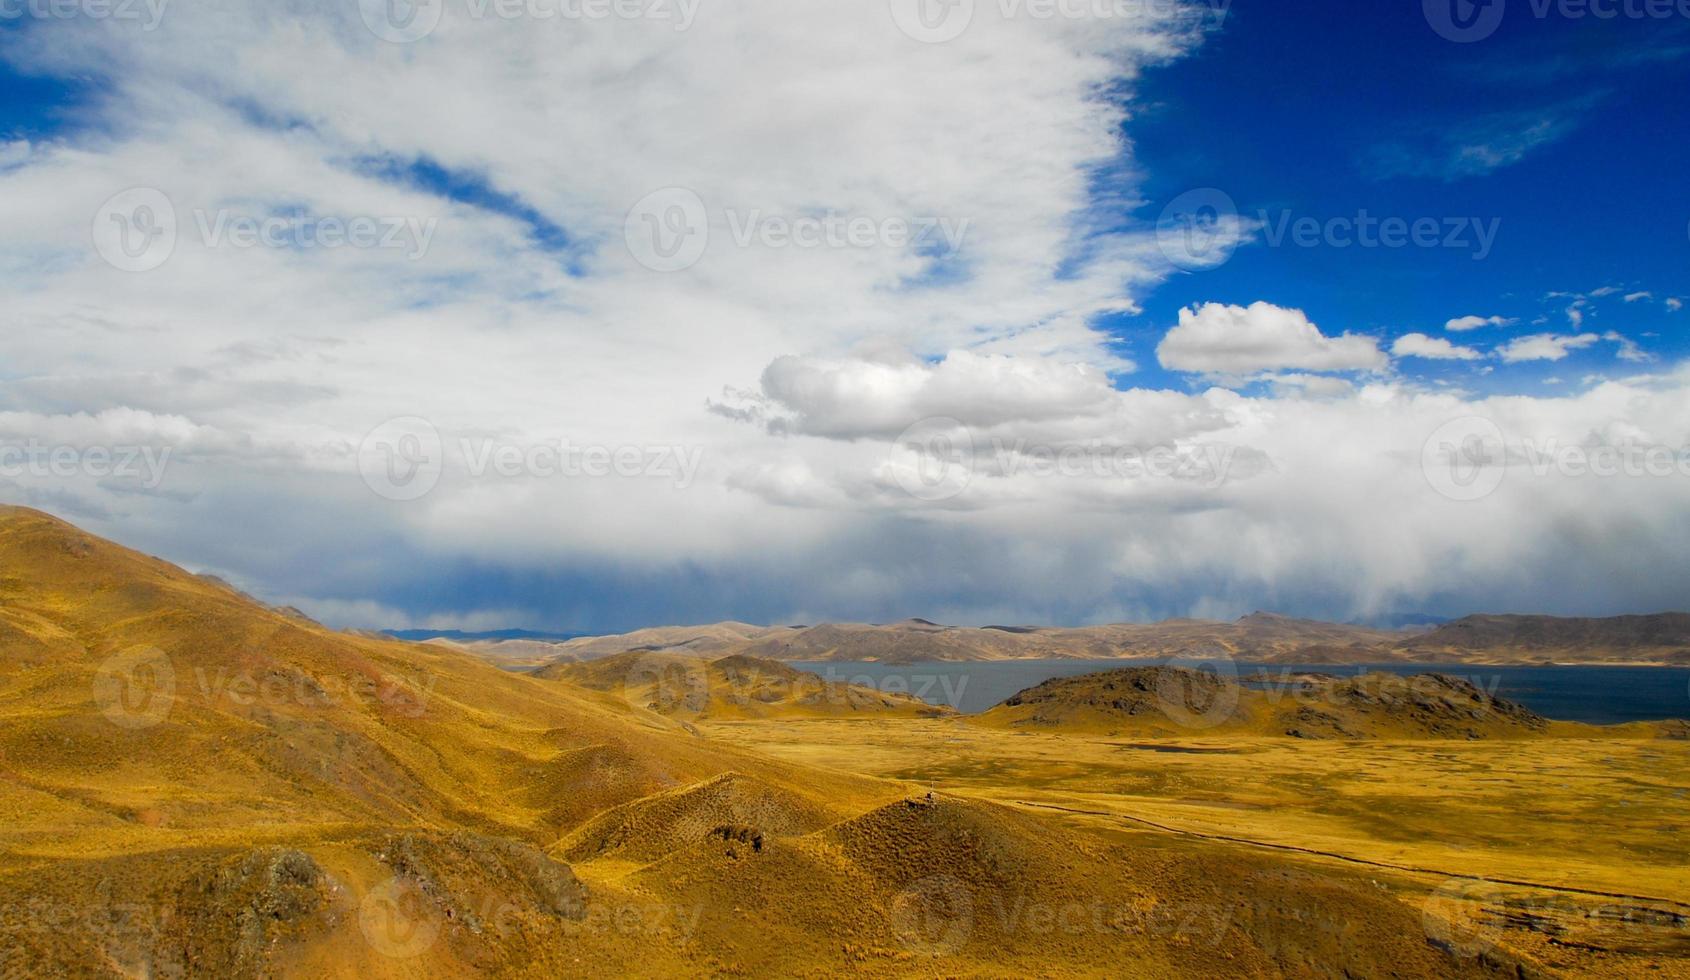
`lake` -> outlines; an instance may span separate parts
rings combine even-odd
[[[1240,662],[1237,666],[1240,679],[1261,670],[1275,677],[1303,671],[1350,676],[1374,670],[1404,675],[1437,672],[1456,676],[1552,719],[1600,724],[1690,717],[1690,668],[1603,666],[1518,666],[1395,664],[1361,665],[1253,665]],[[1164,661],[1128,660],[1112,661],[1028,660],[969,663],[934,663],[896,666],[869,662],[791,662],[791,666],[829,678],[889,692],[911,693],[931,703],[948,705],[968,714],[983,711],[1020,691],[1054,677],[1073,676],[1127,666],[1153,665]]]

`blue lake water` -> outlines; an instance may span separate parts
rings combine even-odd
[[[1521,704],[1548,718],[1597,724],[1690,717],[1690,668],[1579,666],[1562,667],[1399,664],[1365,665],[1255,665],[1237,664],[1240,679],[1260,671],[1276,677],[1305,670],[1349,677],[1374,670],[1404,675],[1437,672],[1464,678],[1485,690]],[[976,663],[934,663],[897,666],[866,662],[791,663],[794,668],[884,691],[910,693],[934,704],[945,704],[968,714],[983,711],[1018,692],[1050,678],[1087,674],[1122,666],[1145,665],[1164,661],[1127,660],[1113,661],[1031,660]]]

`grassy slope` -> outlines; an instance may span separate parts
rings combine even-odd
[[[450,649],[334,633],[28,510],[0,509],[0,895],[0,975],[354,976],[779,974],[968,975],[1477,975],[1511,971],[1510,960],[1451,957],[1424,942],[1419,909],[1379,890],[1361,875],[1209,846],[1154,844],[973,798],[911,799],[907,784],[774,756],[704,736],[614,694],[500,671]],[[938,722],[887,716],[888,725],[848,725],[877,732]],[[1186,934],[1168,910],[1194,912],[1207,933]]]
[[[632,705],[686,721],[789,717],[852,717],[864,719],[927,717],[950,713],[950,709],[931,706],[908,694],[879,692],[792,668],[779,662],[739,654],[710,659],[665,651],[625,653],[583,663],[556,663],[536,671],[535,675],[621,696]]]

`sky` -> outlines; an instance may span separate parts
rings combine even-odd
[[[870,621],[1076,624],[1272,612],[1357,622],[1509,611],[1592,616],[1683,608],[1690,571],[1690,181],[1690,5],[1659,0],[1432,0],[1359,5],[1167,0],[315,0],[8,0],[0,5],[0,275],[0,501],[27,504],[341,627],[604,632],[664,623]]]

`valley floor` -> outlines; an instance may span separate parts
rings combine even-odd
[[[1437,914],[1453,900],[1475,914],[1486,937],[1573,972],[1690,976],[1690,740],[1556,737],[1532,740],[1403,742],[1231,737],[1149,741],[1093,735],[998,730],[947,717],[889,725],[847,720],[730,722],[702,725],[708,735],[794,762],[910,782],[916,794],[932,790],[1054,814],[1094,830],[1165,840],[1171,848],[1197,845],[1258,851],[1361,872]],[[1486,905],[1514,908],[1519,915],[1485,921]],[[1638,953],[1609,959],[1598,950]]]

